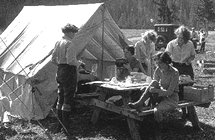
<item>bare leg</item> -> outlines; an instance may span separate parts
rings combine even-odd
[[[150,98],[151,94],[149,91],[150,88],[152,87],[159,88],[159,83],[157,81],[153,80],[145,90],[141,96],[139,100],[133,103],[128,103],[129,107],[133,108],[138,109],[142,108],[146,100]]]

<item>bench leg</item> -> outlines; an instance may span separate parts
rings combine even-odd
[[[130,132],[131,136],[133,140],[141,140],[141,138],[139,134],[139,130],[136,124],[135,120],[128,117],[127,116],[127,120]]]
[[[94,111],[91,118],[91,122],[94,124],[97,122],[99,115],[101,111],[101,108],[96,107],[94,110]],[[105,93],[102,89],[100,92],[101,92],[98,98],[98,100],[103,101],[105,100],[106,96],[106,91]]]
[[[131,136],[133,140],[141,140],[140,134],[139,133],[139,129],[138,128],[135,120],[131,118],[127,117],[127,121],[129,128]],[[128,104],[130,100],[130,96],[123,96],[122,101],[123,99],[123,105],[126,107],[124,108],[128,108]]]
[[[202,130],[202,129],[199,123],[198,117],[196,113],[195,108],[194,106],[189,106],[188,108],[187,106],[188,112],[189,117],[194,129],[197,130]]]

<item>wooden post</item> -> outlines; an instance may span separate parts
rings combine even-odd
[[[198,117],[196,113],[195,108],[194,106],[188,106],[187,109],[188,109],[188,113],[189,117],[194,129],[197,130],[202,130],[202,129],[199,123]]]
[[[103,3],[102,16],[102,38],[101,36],[102,40],[101,44],[102,48],[102,54],[101,58],[102,56],[101,61],[101,79],[105,78],[104,77],[103,75],[104,63],[104,34],[105,28],[104,30],[105,22],[104,18],[105,10],[105,6]]]
[[[133,140],[141,140],[141,138],[139,134],[139,130],[136,124],[136,121],[134,119],[127,117],[127,121],[129,128],[131,136]],[[124,104],[125,108],[128,108],[128,104],[130,100],[130,92],[132,91],[128,91],[129,93],[124,95],[124,97],[122,97],[123,101],[123,106]]]
[[[101,111],[101,108],[95,108],[93,114],[92,115],[91,122],[94,124],[97,122],[99,115]],[[98,100],[103,101],[104,101],[106,97],[106,93],[102,88],[98,89],[101,90],[100,93],[99,98],[98,96]]]

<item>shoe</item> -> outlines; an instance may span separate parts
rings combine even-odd
[[[139,102],[135,102],[133,103],[128,103],[128,106],[133,109],[140,110],[145,106],[141,103]]]
[[[6,129],[10,128],[12,124],[10,122],[6,122],[4,123],[3,124],[4,128]]]

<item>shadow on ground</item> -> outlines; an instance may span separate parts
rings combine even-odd
[[[90,121],[92,113],[92,108],[82,108],[71,114],[70,123],[70,132],[75,136],[81,139],[91,139],[101,137],[117,140],[130,140],[130,133],[127,125],[126,118],[120,115],[113,113],[105,111],[102,112],[97,123],[93,125]],[[167,120],[164,120],[160,125],[162,129],[161,134],[162,139],[169,140],[215,140],[215,128],[209,125],[199,122],[204,131],[194,131],[191,122],[180,119],[180,113],[176,112],[174,115],[170,115]],[[156,127],[154,123],[153,116],[146,116],[143,122],[138,122],[141,137],[145,140],[150,140],[154,139],[154,135],[155,133],[154,128]],[[40,122],[54,135],[57,124],[57,119],[48,117],[44,120]]]

